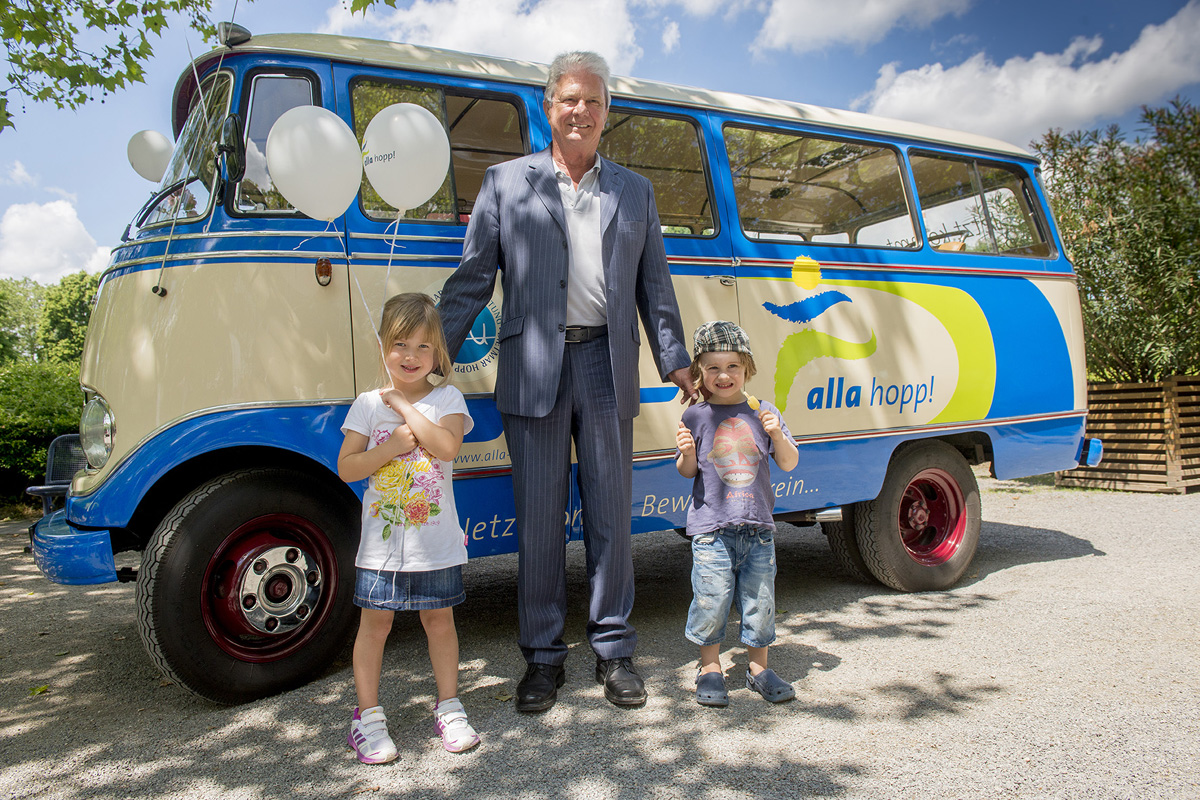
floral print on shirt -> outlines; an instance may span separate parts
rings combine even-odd
[[[418,447],[388,462],[371,476],[371,486],[380,494],[380,499],[371,506],[370,515],[381,517],[385,524],[382,531],[382,540],[387,541],[392,534],[392,525],[414,529],[427,523],[431,517],[441,513],[441,489],[437,487],[443,476],[441,463],[422,447]],[[391,431],[375,430],[374,437],[376,445],[388,441]]]

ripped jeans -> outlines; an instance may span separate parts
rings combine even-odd
[[[722,643],[731,606],[736,602],[741,618],[741,643],[753,647],[766,647],[775,641],[775,614],[774,581],[777,569],[775,556],[774,531],[750,525],[735,525],[692,537],[693,568],[692,573],[693,600],[689,609],[685,635],[688,640],[702,646]]]

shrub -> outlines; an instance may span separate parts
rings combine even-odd
[[[26,486],[43,483],[47,447],[56,435],[77,431],[83,399],[78,377],[78,365],[19,361],[0,367],[0,500],[20,500]]]

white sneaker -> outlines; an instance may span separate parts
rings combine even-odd
[[[451,698],[440,702],[435,707],[435,715],[436,727],[442,738],[443,747],[448,751],[455,753],[466,751],[479,744],[480,738],[468,721],[467,716],[461,703],[457,698]]]
[[[347,743],[353,748],[359,761],[363,763],[372,764],[386,763],[396,758],[398,754],[397,749],[387,730],[387,721],[382,707],[376,706],[361,712],[355,707]]]

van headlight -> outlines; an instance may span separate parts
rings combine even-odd
[[[85,406],[82,414],[80,428],[80,442],[90,468],[97,469],[103,467],[112,451],[115,426],[112,411],[103,397],[96,394]]]

